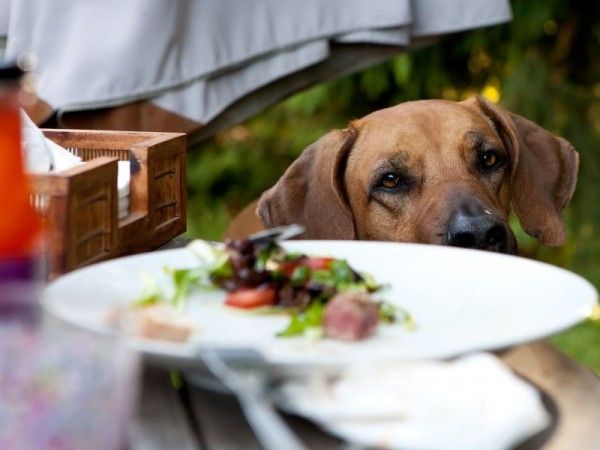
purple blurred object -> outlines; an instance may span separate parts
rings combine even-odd
[[[37,278],[39,270],[35,259],[30,257],[25,257],[21,258],[0,260],[0,287],[4,282],[8,282],[16,280],[29,280]]]
[[[40,268],[39,259],[34,257],[24,257],[16,259],[0,259],[0,321],[13,320],[19,319],[31,322],[39,320],[40,314],[40,309],[38,306],[38,297],[43,285],[40,275]]]
[[[39,303],[39,294],[43,285],[37,258],[0,260],[0,449],[39,449],[74,450],[78,449],[101,450],[117,450],[125,447],[128,425],[135,403],[139,378],[139,357],[128,347],[125,337],[115,334],[99,334],[77,327],[43,314],[43,309]]]

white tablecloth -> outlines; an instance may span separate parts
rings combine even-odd
[[[58,111],[71,111],[118,105],[140,99],[151,100],[157,105],[198,122],[206,123],[241,97],[273,81],[331,57],[330,42],[356,43],[361,42],[410,47],[415,38],[438,35],[505,22],[510,19],[509,0],[121,0],[0,0],[0,12],[9,10],[0,20],[0,35],[7,33],[5,60],[13,59],[23,52],[30,51],[38,57],[39,96]]]

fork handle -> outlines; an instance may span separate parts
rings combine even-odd
[[[256,435],[258,440],[265,450],[307,450],[307,448],[290,429],[289,427],[281,417],[275,410],[271,402],[265,398],[261,398],[254,395],[247,395],[243,394],[238,396],[239,401],[247,419]]]

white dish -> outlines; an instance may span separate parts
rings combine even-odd
[[[498,349],[550,335],[573,325],[587,317],[597,302],[597,292],[589,282],[574,273],[549,265],[521,258],[485,252],[427,245],[350,241],[290,241],[283,244],[286,249],[317,256],[328,255],[347,259],[353,268],[373,274],[378,282],[391,285],[381,296],[411,312],[417,326],[415,331],[407,331],[401,325],[381,326],[374,336],[363,341],[350,343],[327,339],[312,341],[302,338],[279,338],[274,335],[287,325],[288,316],[269,316],[248,314],[220,306],[223,293],[197,293],[189,302],[188,313],[198,323],[199,331],[190,342],[182,344],[136,339],[134,345],[148,357],[178,364],[195,361],[194,350],[200,344],[229,348],[252,348],[259,351],[271,364],[289,367],[374,362],[381,359],[392,360],[447,358],[474,351]],[[51,312],[69,321],[94,330],[106,331],[105,319],[107,312],[116,305],[129,303],[140,294],[142,271],[161,276],[164,266],[193,267],[198,261],[188,249],[176,249],[120,258],[75,271],[51,283],[44,292],[43,302]]]

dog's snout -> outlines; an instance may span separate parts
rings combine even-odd
[[[501,221],[488,211],[483,209],[475,211],[471,208],[467,209],[463,208],[453,215],[448,225],[444,242],[448,245],[466,248],[479,249],[503,252],[507,251],[508,234],[506,227]]]

